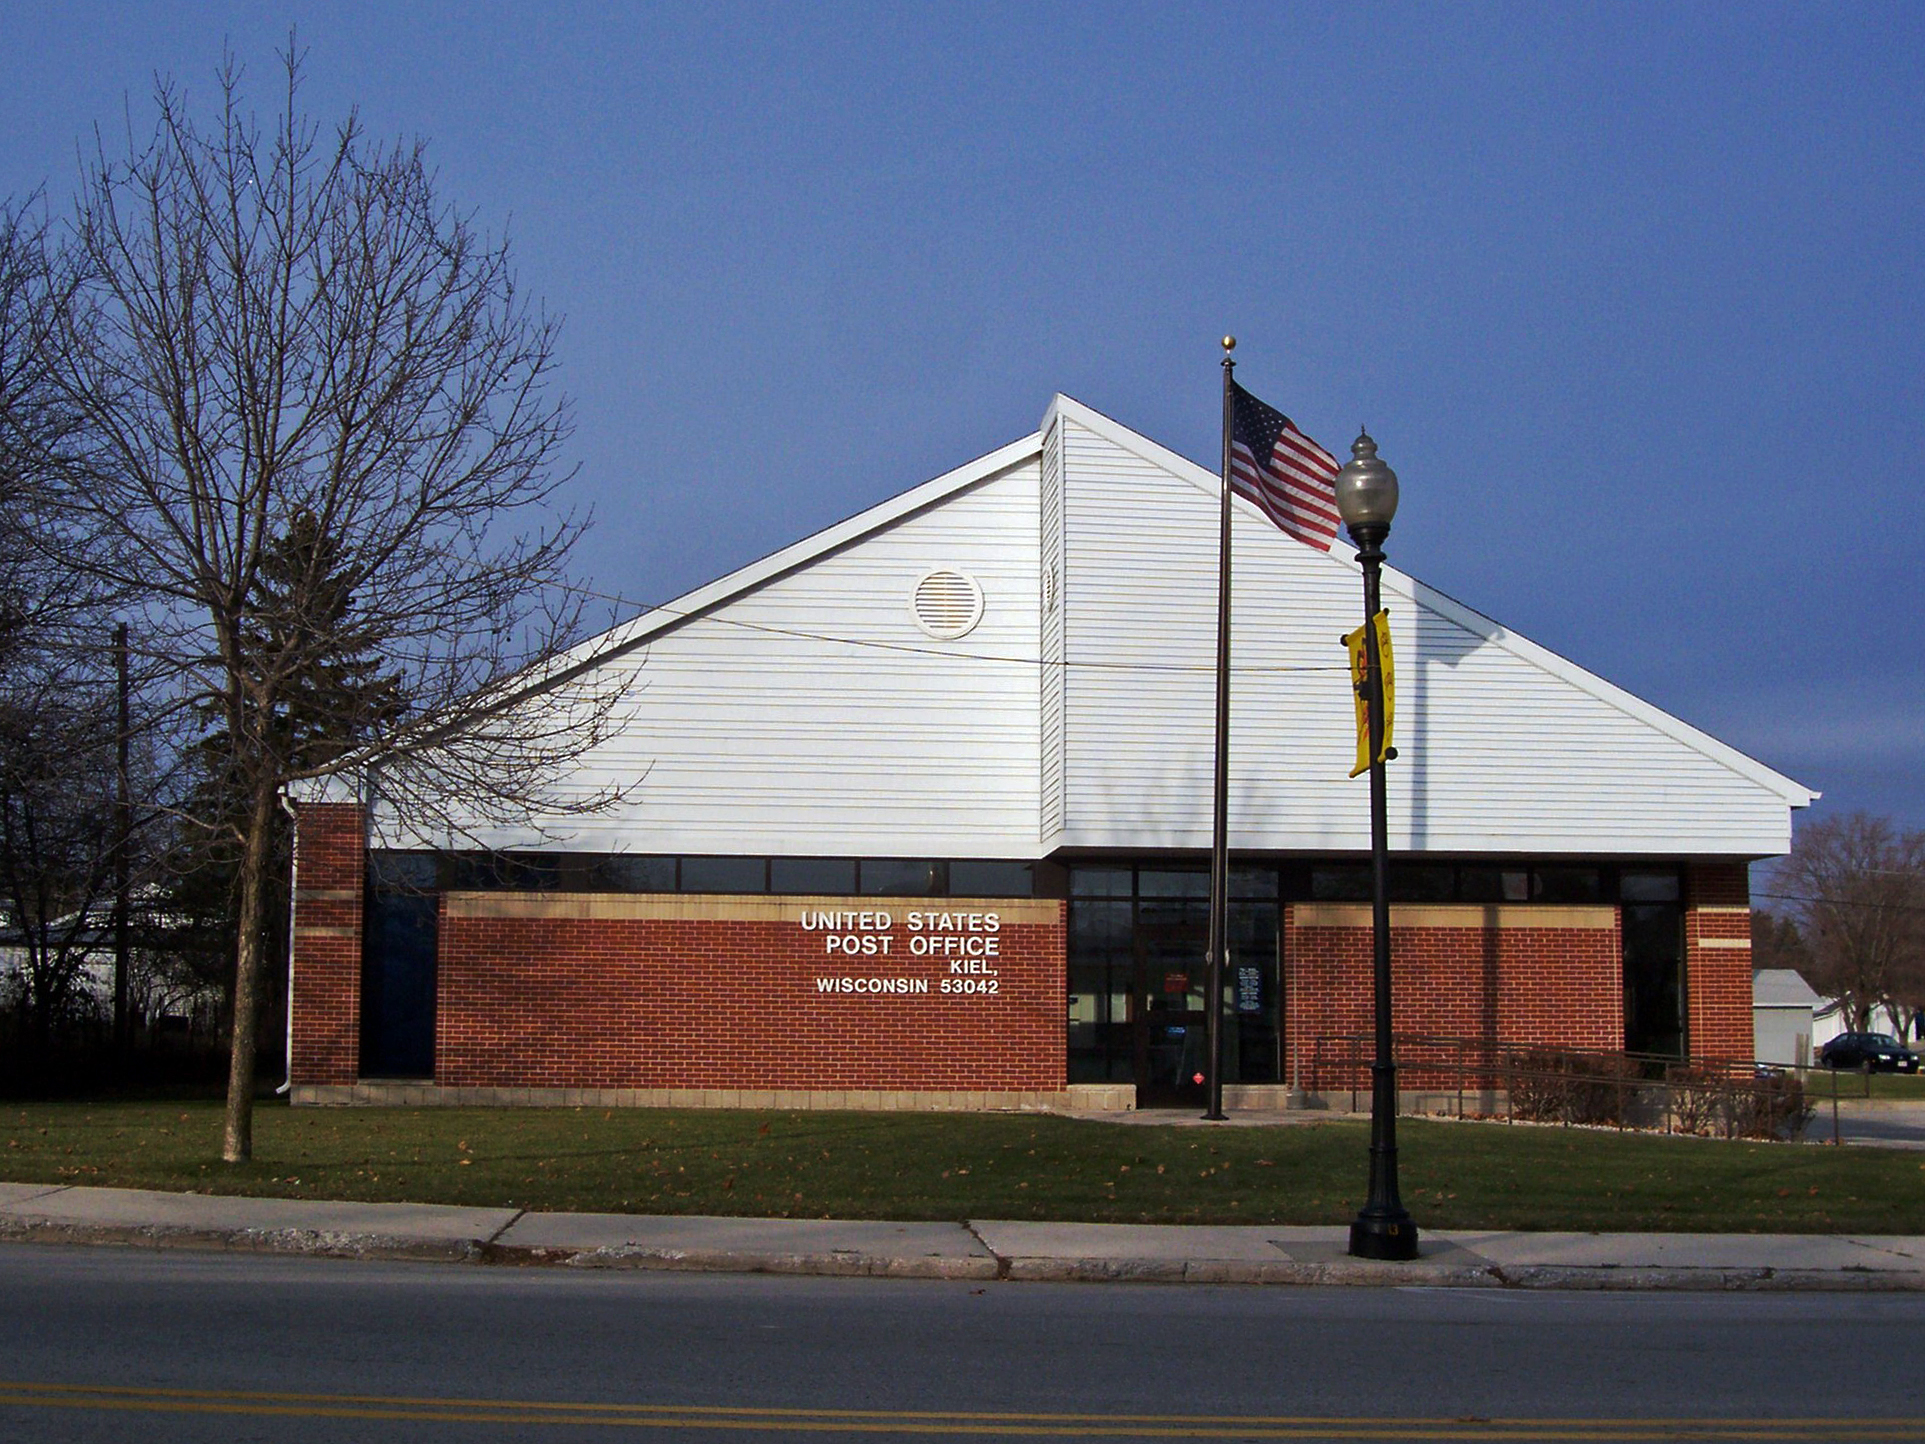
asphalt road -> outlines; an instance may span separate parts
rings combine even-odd
[[[1230,1288],[937,1283],[389,1264],[13,1245],[0,1253],[0,1440],[563,1440],[637,1433],[666,1440],[959,1437],[1403,1439],[1925,1439],[1920,1400],[1925,1294],[1546,1294],[1487,1290]]]
[[[1843,1143],[1865,1143],[1888,1147],[1925,1148],[1925,1108],[1913,1106],[1880,1109],[1846,1102],[1840,1105],[1837,1133]],[[1807,1133],[1808,1139],[1823,1143],[1831,1141],[1833,1134],[1833,1116],[1829,1101],[1821,1098]]]

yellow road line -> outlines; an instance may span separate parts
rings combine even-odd
[[[1268,1415],[1264,1416],[853,1410],[692,1405],[617,1404],[411,1396],[342,1395],[264,1391],[201,1390],[0,1381],[0,1407],[466,1423],[821,1433],[1030,1437],[1524,1441],[1529,1440],[1603,1441],[1852,1439],[1925,1441],[1925,1425],[1907,1418],[1411,1418]]]

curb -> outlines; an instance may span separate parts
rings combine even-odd
[[[904,1257],[867,1254],[853,1250],[808,1254],[788,1254],[646,1247],[638,1245],[580,1250],[493,1244],[482,1246],[474,1262],[503,1265],[697,1272],[724,1272],[836,1277],[863,1277],[982,1281],[995,1281],[1000,1275],[1000,1263],[995,1257]]]
[[[1200,1284],[1318,1287],[1377,1287],[1638,1292],[1643,1291],[1686,1292],[1925,1292],[1925,1273],[1865,1270],[1782,1270],[1770,1268],[1641,1268],[1617,1266],[1427,1267],[1422,1264],[1376,1264],[1367,1262],[1258,1264],[1236,1261],[1091,1260],[1023,1259],[1012,1261],[1007,1277],[1013,1281],[1040,1282]]]
[[[91,1225],[52,1220],[0,1219],[0,1242],[11,1242],[297,1255],[342,1258],[464,1263],[482,1262],[486,1246],[481,1240],[442,1240],[417,1237],[306,1229],[205,1229],[167,1225]]]
[[[82,1225],[58,1220],[0,1219],[0,1242],[117,1247],[482,1265],[986,1282],[1317,1287],[1389,1287],[1636,1292],[1925,1292],[1925,1271],[1846,1268],[1838,1270],[1600,1266],[1396,1264],[1351,1260],[1323,1262],[966,1256],[904,1257],[851,1250],[787,1253],[625,1246],[579,1249],[506,1245],[479,1239],[447,1240],[353,1232],[298,1229],[208,1229],[155,1225]]]

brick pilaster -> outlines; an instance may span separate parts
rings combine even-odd
[[[1748,868],[1743,862],[1694,864],[1686,872],[1686,982],[1690,1053],[1695,1058],[1711,1060],[1748,1060],[1754,1052]]]
[[[298,807],[293,930],[293,976],[290,1000],[293,1038],[290,1078],[296,1085],[351,1084],[357,1080],[365,865],[364,812],[358,804],[312,803]]]

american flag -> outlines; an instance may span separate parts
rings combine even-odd
[[[1233,491],[1256,503],[1283,532],[1303,542],[1328,552],[1337,533],[1339,518],[1335,502],[1334,480],[1340,467],[1333,456],[1297,429],[1288,418],[1232,382],[1234,417],[1231,451],[1231,483]]]

